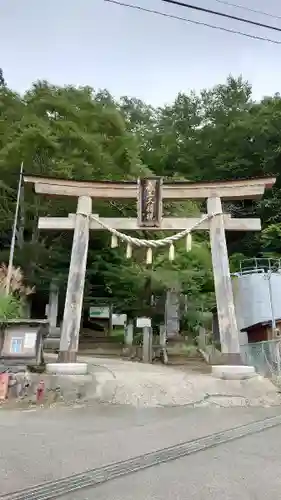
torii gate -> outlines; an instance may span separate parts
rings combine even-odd
[[[260,218],[234,218],[222,212],[222,200],[240,200],[261,198],[266,188],[271,188],[275,182],[275,178],[267,178],[214,182],[164,182],[159,178],[144,179],[140,181],[117,181],[88,182],[24,175],[24,183],[32,184],[37,194],[73,197],[78,198],[77,212],[66,217],[40,217],[38,225],[41,230],[74,230],[73,241],[64,312],[58,361],[72,363],[76,361],[78,348],[89,238],[89,231],[110,228],[114,231],[134,231],[149,227],[157,230],[180,231],[186,235],[190,229],[209,230],[220,336],[223,360],[226,365],[241,365],[239,338],[239,333],[236,321],[226,242],[225,230],[236,231],[257,231],[261,229]],[[92,199],[138,199],[138,218],[100,218],[92,213]],[[162,200],[171,200],[178,201],[188,199],[207,200],[207,213],[200,218],[162,217]]]

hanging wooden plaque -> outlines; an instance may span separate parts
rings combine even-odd
[[[162,178],[158,177],[154,177],[152,178],[144,178],[138,180],[138,223],[140,227],[160,227],[162,218]]]

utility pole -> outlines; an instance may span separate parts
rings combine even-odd
[[[14,219],[10,249],[9,260],[6,281],[6,295],[8,296],[10,292],[10,288],[12,273],[13,264],[15,248],[17,225],[19,211],[21,196],[21,191],[23,175],[23,161],[21,164],[19,181],[18,184],[17,198]]]

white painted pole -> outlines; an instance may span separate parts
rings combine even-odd
[[[14,258],[15,246],[16,237],[17,225],[19,210],[20,204],[21,190],[23,175],[23,161],[21,164],[19,181],[18,184],[17,198],[16,207],[14,218],[13,228],[10,249],[9,260],[6,281],[6,295],[9,295],[10,291],[10,287],[12,274],[13,262]]]

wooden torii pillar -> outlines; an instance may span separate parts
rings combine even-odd
[[[162,200],[172,200],[177,201],[189,199],[198,200],[207,200],[208,214],[219,214],[202,223],[198,230],[210,230],[210,238],[221,346],[225,365],[236,365],[241,363],[240,355],[239,334],[236,321],[225,234],[225,230],[234,231],[257,231],[261,229],[260,219],[236,219],[222,212],[222,201],[231,200],[258,199],[262,197],[266,188],[271,188],[275,182],[275,178],[260,178],[256,179],[214,182],[181,182],[165,183],[161,186]],[[39,230],[74,230],[73,242],[61,337],[59,360],[63,362],[72,362],[76,360],[78,347],[89,236],[89,230],[101,230],[101,226],[95,221],[90,219],[92,199],[138,199],[138,182],[125,181],[121,182],[93,182],[77,181],[31,176],[24,176],[24,181],[33,185],[36,193],[45,195],[74,197],[78,198],[77,213],[71,214],[67,217],[40,217],[39,222]],[[155,229],[178,232],[194,225],[198,218],[190,218],[164,217]],[[142,229],[137,218],[109,218],[101,220],[110,227],[120,231],[134,231]]]

